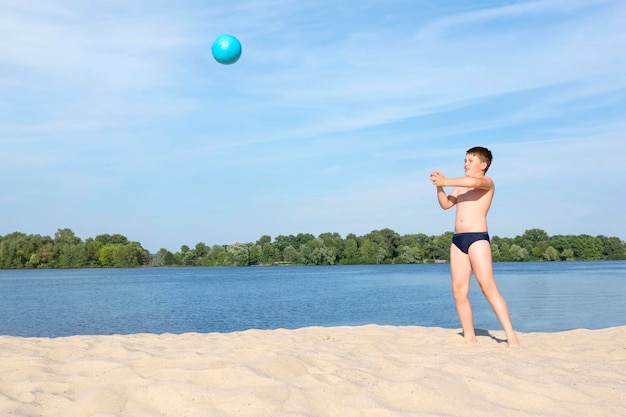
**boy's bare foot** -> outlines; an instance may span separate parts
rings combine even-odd
[[[521,346],[517,337],[515,333],[514,332],[511,336],[507,336],[507,341],[508,347],[513,348],[520,348]]]

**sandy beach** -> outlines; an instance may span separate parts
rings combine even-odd
[[[521,349],[507,348],[501,331],[479,331],[479,345],[465,343],[457,330],[408,326],[404,327],[369,325],[356,327],[314,327],[295,330],[254,330],[225,334],[151,334],[41,338],[0,337],[0,415],[4,417],[27,416],[83,417],[88,416],[184,416],[188,417],[209,416],[305,416],[309,417],[392,416],[619,416],[626,410],[626,326],[599,330],[577,330],[558,333],[520,333]]]

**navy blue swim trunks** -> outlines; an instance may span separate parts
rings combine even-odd
[[[469,248],[475,241],[485,240],[489,242],[491,241],[487,232],[468,232],[466,233],[455,233],[452,238],[452,243],[460,249],[463,253],[468,254]]]

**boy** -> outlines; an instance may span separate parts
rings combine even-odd
[[[520,345],[511,323],[508,306],[496,287],[492,266],[492,257],[486,219],[493,197],[495,189],[493,181],[485,175],[492,161],[492,152],[483,147],[474,147],[467,151],[464,163],[465,177],[447,178],[436,170],[431,171],[430,179],[437,188],[437,198],[442,209],[446,210],[456,205],[455,225],[452,245],[450,249],[450,259],[453,293],[465,340],[471,343],[477,343],[473,322],[473,317],[469,297],[469,290],[472,270],[484,294],[504,329],[509,347],[516,347]],[[446,186],[455,187],[447,196],[444,190]]]

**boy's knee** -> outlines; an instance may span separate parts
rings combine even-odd
[[[499,292],[496,286],[490,286],[488,287],[481,287],[481,290],[484,296],[487,300],[491,300],[496,298],[499,297]]]
[[[453,296],[455,300],[455,301],[459,302],[460,301],[467,301],[469,298],[469,291],[459,288],[461,289],[455,290],[453,288]]]

